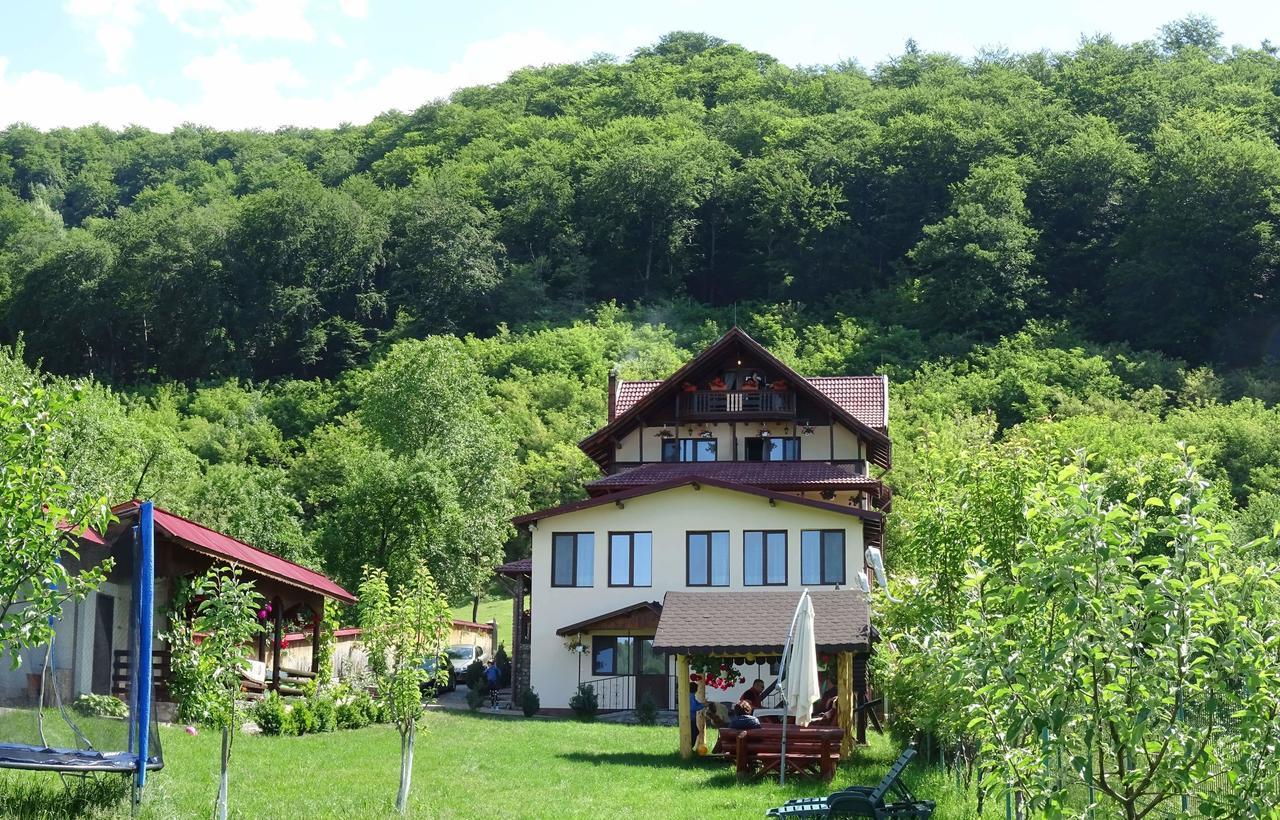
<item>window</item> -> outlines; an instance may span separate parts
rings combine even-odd
[[[594,675],[628,675],[632,673],[632,663],[634,647],[634,638],[626,636],[594,636],[592,640],[592,670]]]
[[[745,461],[795,461],[800,459],[800,439],[796,437],[777,437],[759,438],[754,437],[744,439]]]
[[[802,583],[808,585],[832,585],[845,583],[845,532],[841,530],[803,530],[801,534],[801,569]]]
[[[713,438],[670,438],[662,440],[662,462],[680,462],[713,461],[717,460],[717,441]]]
[[[594,533],[553,533],[552,564],[552,586],[565,587],[593,587],[594,561]]]
[[[667,669],[666,656],[653,650],[653,637],[642,638],[627,636],[592,636],[592,675],[666,675]]]
[[[635,532],[633,533],[611,533],[609,553],[609,586],[617,586],[648,587],[652,585],[652,534],[648,532]]]
[[[744,577],[743,583],[747,586],[772,585],[787,585],[787,531],[745,531],[743,535],[744,555],[743,567]]]
[[[729,533],[725,531],[689,531],[687,537],[686,586],[729,586]]]

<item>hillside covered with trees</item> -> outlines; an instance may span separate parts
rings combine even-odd
[[[1005,470],[1061,462],[1083,449],[1100,469],[1122,469],[1191,441],[1241,544],[1266,533],[1280,513],[1280,279],[1280,57],[1272,47],[1226,49],[1209,21],[1194,18],[1168,25],[1149,43],[1086,37],[1072,53],[986,54],[972,62],[908,47],[884,65],[796,68],[703,34],[675,33],[629,57],[523,70],[496,86],[464,89],[446,101],[336,129],[248,132],[6,128],[0,135],[0,383],[9,397],[42,383],[80,393],[61,431],[62,460],[82,493],[118,500],[140,495],[355,585],[364,564],[387,567],[394,585],[422,556],[454,602],[486,590],[490,566],[527,548],[507,522],[512,514],[575,497],[595,469],[574,444],[604,421],[606,373],[617,365],[624,378],[662,378],[735,323],[806,374],[888,373],[896,467],[884,477],[897,496],[886,556],[892,565],[937,576],[938,539],[981,531],[929,518],[951,504],[971,517],[1013,480]]]

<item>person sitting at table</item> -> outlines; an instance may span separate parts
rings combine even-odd
[[[778,687],[778,682],[777,678],[767,689],[762,679],[757,678],[749,689],[743,692],[740,699],[749,703],[754,709],[758,709],[762,707],[763,699],[771,694]]]
[[[760,720],[753,715],[753,708],[751,704],[745,700],[741,700],[736,703],[732,709],[733,716],[728,724],[728,728],[742,730],[760,728],[761,724]]]

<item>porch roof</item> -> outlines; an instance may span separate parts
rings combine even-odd
[[[154,526],[179,545],[199,553],[245,567],[266,577],[346,603],[355,603],[357,597],[321,573],[259,549],[239,540],[196,523],[155,506],[154,511]],[[123,520],[137,513],[140,502],[134,500],[114,507],[113,512]]]
[[[618,628],[655,628],[663,609],[662,604],[652,601],[633,604],[557,629],[557,635],[563,636],[584,632],[593,629]]]
[[[653,649],[670,653],[706,655],[781,654],[800,595],[800,591],[746,591],[742,592],[669,592],[665,595]],[[856,590],[825,591],[810,592],[814,610],[814,624],[817,647],[820,652],[868,652],[873,641],[867,603],[863,594]]]

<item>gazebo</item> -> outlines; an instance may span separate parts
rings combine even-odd
[[[689,701],[690,656],[735,659],[781,656],[789,628],[801,593],[797,591],[746,591],[738,592],[668,592],[665,596],[653,648],[676,656],[677,682],[676,691],[681,757],[690,758],[695,747],[705,745],[705,723],[695,743]],[[870,653],[873,633],[865,594],[855,590],[811,592],[817,652],[836,656],[838,723],[845,731],[841,754],[849,755],[854,739],[865,744],[865,715],[858,713],[855,727],[855,701],[866,690],[866,660]],[[698,699],[706,703],[706,679],[698,680]]]

